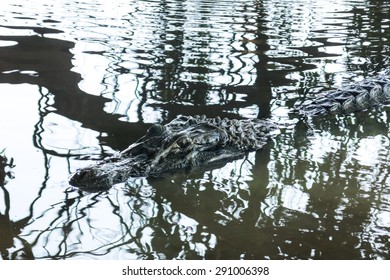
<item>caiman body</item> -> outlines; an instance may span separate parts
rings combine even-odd
[[[328,91],[318,96],[312,100],[305,101],[304,103],[297,107],[298,113],[307,117],[330,114],[348,114],[354,112],[361,111],[382,105],[388,104],[390,101],[390,69],[375,77],[369,78],[357,83],[334,90]]]
[[[114,184],[126,181],[129,177],[136,177],[161,176],[167,173],[182,170],[189,170],[199,167],[205,168],[216,166],[241,157],[247,153],[262,148],[273,134],[278,131],[278,127],[271,121],[267,119],[257,119],[235,120],[216,118],[208,118],[204,116],[180,116],[165,125],[155,124],[150,127],[145,136],[141,138],[125,150],[88,167],[77,170],[69,179],[70,184],[85,190],[94,191],[108,189]],[[364,110],[390,102],[390,71],[386,70],[383,74],[367,79],[355,84],[321,94],[317,97],[301,104],[295,109],[297,113],[307,118],[314,117],[318,115],[348,113]]]

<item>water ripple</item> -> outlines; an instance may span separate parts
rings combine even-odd
[[[315,130],[309,131],[299,116],[293,115],[294,106],[331,88],[362,79],[389,66],[390,36],[389,1],[353,1],[269,0],[265,1],[157,0],[73,1],[33,1],[3,0],[0,15],[0,82],[1,92],[0,129],[3,133],[0,144],[0,227],[6,234],[0,245],[1,259],[209,259],[221,258],[284,259],[389,259],[390,174],[388,170],[390,142],[387,107],[368,112],[313,120]],[[260,151],[216,169],[190,174],[181,174],[160,179],[135,178],[101,193],[87,194],[70,187],[65,180],[70,172],[124,148],[144,134],[150,123],[167,122],[179,114],[201,114],[249,118],[270,118],[280,125],[281,133]]]

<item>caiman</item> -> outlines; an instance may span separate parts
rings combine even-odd
[[[261,149],[278,130],[277,124],[268,119],[247,119],[241,120],[222,118],[209,118],[205,116],[179,116],[166,125],[155,124],[151,126],[145,135],[125,150],[85,168],[80,169],[70,176],[69,183],[84,190],[95,191],[108,189],[114,184],[126,181],[129,177],[158,177],[171,172],[216,166],[242,157],[249,152]],[[296,107],[295,112],[307,118],[328,114],[347,114],[358,111],[362,111],[390,102],[390,69],[381,74],[364,80],[358,83],[324,93]]]

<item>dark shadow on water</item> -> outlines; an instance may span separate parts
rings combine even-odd
[[[4,152],[0,151],[0,191],[4,199],[3,200],[5,206],[5,210],[4,214],[0,214],[0,254],[2,259],[34,259],[34,254],[33,256],[31,245],[21,237],[19,235],[21,231],[28,223],[32,216],[25,217],[16,221],[12,221],[9,216],[10,207],[11,203],[9,194],[5,186],[8,180],[12,180],[13,178],[12,168],[15,166],[13,158],[8,159],[3,153]],[[22,244],[21,249],[13,253],[12,256],[9,255],[7,250],[14,246],[15,239]]]
[[[83,127],[97,131],[106,133],[110,136],[103,139],[109,146],[122,148],[128,146],[131,140],[135,140],[146,131],[147,126],[140,124],[134,125],[118,121],[119,116],[111,114],[105,113],[104,108],[105,104],[109,99],[99,96],[95,96],[87,94],[79,89],[78,85],[82,79],[80,74],[72,71],[73,66],[72,61],[73,54],[69,51],[75,46],[73,42],[37,36],[0,36],[0,40],[16,41],[18,45],[1,48],[0,57],[1,62],[0,70],[3,74],[0,77],[0,83],[21,84],[21,83],[34,84],[47,89],[50,93],[54,95],[54,104],[55,112],[68,118],[74,120],[81,122]],[[37,32],[45,33],[47,30],[36,27],[33,29]],[[43,107],[41,113],[42,120],[48,112]],[[135,135],[133,139],[130,135]],[[128,133],[131,129],[132,134]]]

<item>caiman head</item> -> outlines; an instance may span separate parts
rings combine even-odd
[[[199,167],[205,168],[227,162],[242,156],[248,151],[257,149],[264,144],[264,136],[260,140],[253,136],[253,131],[249,131],[247,136],[240,125],[224,123],[220,120],[184,116],[176,119],[165,126],[157,124],[151,126],[146,135],[123,151],[116,155],[103,160],[91,166],[77,170],[68,180],[71,185],[87,190],[102,190],[110,188],[114,184],[125,181],[130,177],[144,177],[151,176],[158,177],[164,174],[181,170],[189,170]],[[249,139],[238,139],[243,137]]]

